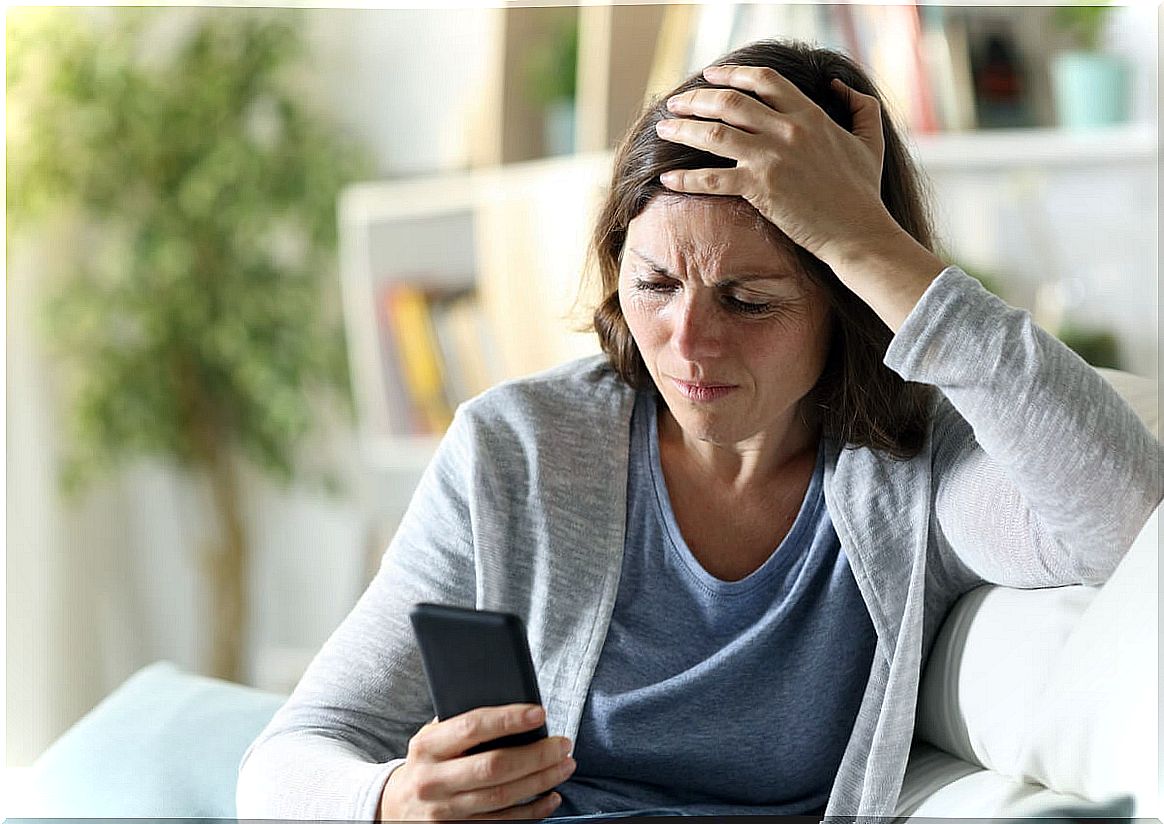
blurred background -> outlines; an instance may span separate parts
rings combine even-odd
[[[585,242],[617,141],[645,102],[737,45],[764,37],[792,37],[843,50],[872,69],[927,176],[943,255],[1040,320],[1093,363],[1158,377],[1158,7],[1155,2],[1107,7],[905,5],[721,4],[485,5],[437,9],[9,8],[6,19],[7,273],[6,767],[14,774],[135,670],[163,658],[186,669],[286,693],[373,576],[411,492],[456,404],[496,382],[598,350],[577,330],[590,296],[579,288]]]

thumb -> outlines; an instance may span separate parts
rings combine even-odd
[[[864,141],[873,145],[881,145],[883,140],[880,105],[875,97],[861,93],[848,86],[838,78],[834,78],[831,82],[832,87],[847,98],[853,121],[852,133]]]

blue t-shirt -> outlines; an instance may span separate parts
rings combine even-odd
[[[564,798],[555,817],[648,808],[668,808],[692,814],[813,814],[824,809],[869,676],[876,635],[824,503],[822,449],[802,506],[786,538],[759,568],[740,581],[726,582],[706,572],[683,541],[670,505],[659,458],[656,392],[651,389],[639,392],[631,423],[626,541],[620,583],[609,629],[587,698],[575,744],[576,772],[558,790]]]

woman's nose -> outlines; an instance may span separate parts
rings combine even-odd
[[[672,332],[673,341],[679,354],[687,360],[693,360],[718,355],[721,342],[719,322],[715,308],[708,296],[687,292],[678,304]]]

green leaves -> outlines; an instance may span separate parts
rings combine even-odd
[[[1069,33],[1081,49],[1092,51],[1099,49],[1101,35],[1111,10],[1109,6],[1091,0],[1086,4],[1078,3],[1066,6],[1057,6],[1053,12],[1052,19],[1056,26]]]
[[[363,154],[310,109],[291,84],[289,69],[305,55],[297,28],[302,13],[291,10],[126,8],[25,10],[10,12],[8,35],[8,198],[10,229],[32,227],[61,213],[79,212],[87,222],[86,240],[73,256],[75,271],[50,302],[48,329],[73,412],[72,458],[66,476],[76,486],[131,454],[165,454],[192,465],[208,462],[214,450],[237,447],[278,478],[291,479],[297,447],[314,423],[310,397],[323,387],[350,404],[335,290],[335,199],[342,184],[370,173]]]

